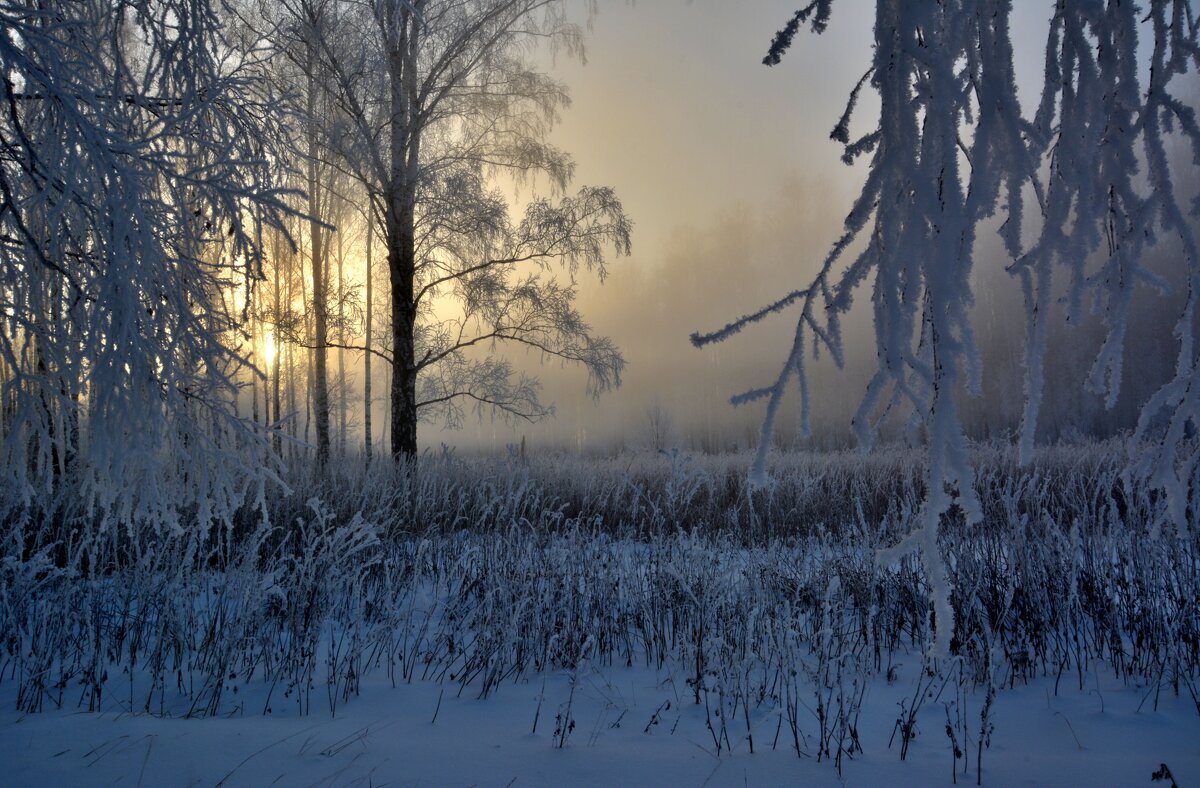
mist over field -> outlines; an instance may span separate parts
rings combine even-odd
[[[682,227],[663,243],[662,254],[645,265],[637,245],[632,258],[618,260],[603,286],[588,288],[580,298],[584,310],[597,329],[615,340],[630,361],[621,388],[594,401],[583,394],[583,374],[532,354],[517,354],[524,368],[544,382],[546,397],[558,406],[556,417],[537,424],[481,418],[468,419],[461,430],[427,430],[426,439],[467,450],[501,451],[525,437],[530,447],[608,453],[625,449],[653,448],[652,423],[666,417],[668,445],[712,453],[754,447],[763,410],[757,406],[732,407],[728,398],[773,377],[787,354],[793,328],[786,318],[754,326],[735,342],[697,351],[687,339],[691,331],[711,329],[767,303],[794,284],[806,261],[823,253],[816,239],[835,237],[849,196],[829,199],[836,187],[793,178],[782,183],[757,210],[737,206],[701,225]],[[1072,326],[1059,308],[1054,317],[1061,329],[1051,336],[1048,395],[1041,427],[1043,440],[1103,438],[1131,429],[1145,400],[1169,378],[1178,345],[1171,332],[1187,288],[1169,248],[1159,251],[1150,265],[1170,279],[1175,289],[1166,298],[1150,291],[1137,294],[1121,400],[1111,409],[1083,384],[1102,335],[1097,317],[1089,314]],[[1023,391],[1021,296],[1019,285],[998,266],[983,266],[985,274],[977,277],[974,320],[984,361],[983,392],[977,397],[963,394],[962,405],[970,432],[981,439],[1011,436],[1020,426]],[[843,448],[855,445],[849,426],[875,364],[868,287],[846,324],[848,353],[841,370],[827,356],[813,365],[812,437],[799,435],[797,397],[791,392],[776,438],[781,447]],[[1000,251],[986,237],[981,245],[983,262]],[[897,425],[886,433],[891,440],[907,440]]]
[[[844,2],[824,35],[804,37],[784,65],[768,71],[760,64],[762,43],[788,13],[788,3],[730,4],[701,0],[683,5],[606,3],[590,21],[586,64],[542,51],[538,60],[571,87],[572,101],[553,137],[574,154],[580,180],[609,182],[618,190],[635,222],[632,256],[612,259],[604,285],[584,273],[580,278],[580,309],[598,332],[614,339],[629,362],[620,388],[594,401],[584,393],[584,373],[520,350],[511,357],[541,381],[557,415],[538,424],[472,416],[456,431],[422,424],[422,441],[434,448],[443,443],[463,450],[494,452],[525,439],[530,447],[605,453],[654,445],[650,423],[666,421],[670,446],[717,452],[750,448],[758,442],[762,406],[731,407],[729,397],[774,378],[787,354],[793,330],[789,315],[753,327],[739,340],[701,351],[690,346],[688,334],[715,329],[805,283],[838,237],[866,168],[841,163],[841,146],[828,138],[852,88],[869,62],[872,2]],[[1051,339],[1050,384],[1041,427],[1042,439],[1105,437],[1132,428],[1143,403],[1169,377],[1178,347],[1171,331],[1187,285],[1176,265],[1177,248],[1157,250],[1151,267],[1171,278],[1176,292],[1162,301],[1147,288],[1138,293],[1121,401],[1109,411],[1099,395],[1082,390],[1088,368],[1101,340],[1098,322],[1091,314],[1070,329],[1060,312]],[[1018,281],[1007,273],[994,222],[981,236],[974,320],[985,359],[983,395],[962,399],[970,432],[981,439],[1014,434],[1020,425],[1023,390],[1021,295]],[[829,448],[854,446],[850,423],[875,363],[869,282],[861,287],[848,326],[846,366],[840,371],[827,356],[813,367],[813,436],[799,435],[797,397],[791,391],[776,438],[781,446]],[[1048,13],[1036,3],[1017,3],[1013,10],[1016,77],[1024,104],[1037,102]],[[1171,148],[1184,194],[1195,192],[1197,177],[1185,144]],[[859,113],[868,118],[878,102],[868,94]],[[899,425],[889,438],[906,440]]]

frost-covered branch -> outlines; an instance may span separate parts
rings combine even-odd
[[[252,287],[260,273],[255,228],[265,223],[281,229],[286,197],[272,152],[283,136],[281,100],[260,77],[266,51],[257,46],[241,47],[226,34],[218,4],[207,0],[163,0],[150,4],[44,0],[32,3],[0,2],[0,71],[4,78],[0,115],[0,356],[7,406],[0,417],[4,507],[27,506],[59,493],[65,479],[81,487],[94,510],[113,521],[171,527],[191,508],[203,524],[230,519],[250,489],[274,475],[263,437],[235,414],[236,374],[249,360],[234,348],[244,315],[221,296],[232,282]]]
[[[922,530],[883,558],[888,561],[909,549],[919,549],[935,592],[938,647],[945,652],[953,630],[944,571],[936,550],[939,522],[959,508],[971,522],[981,517],[955,397],[979,391],[983,372],[970,321],[976,236],[991,216],[1002,215],[999,234],[1025,296],[1027,382],[1020,454],[1031,458],[1044,382],[1043,369],[1056,268],[1067,272],[1067,312],[1076,314],[1088,298],[1108,330],[1087,382],[1112,407],[1119,393],[1128,317],[1136,286],[1166,287],[1143,263],[1160,230],[1178,238],[1190,291],[1176,330],[1181,349],[1175,377],[1146,406],[1133,443],[1151,443],[1150,453],[1136,453],[1129,472],[1152,477],[1166,493],[1168,517],[1181,529],[1200,501],[1200,461],[1192,434],[1200,425],[1200,380],[1193,332],[1200,281],[1193,216],[1184,215],[1168,163],[1165,141],[1171,135],[1184,139],[1200,163],[1200,142],[1193,100],[1175,92],[1172,81],[1200,63],[1195,20],[1186,0],[1152,0],[1144,21],[1128,2],[1055,3],[1047,37],[1043,93],[1032,120],[1024,115],[1016,91],[1008,0],[959,0],[934,4],[891,1],[878,4],[872,65],[854,88],[831,137],[844,145],[846,163],[871,155],[865,183],[845,223],[845,232],[811,282],[767,307],[708,335],[692,335],[696,345],[725,340],[750,323],[796,305],[801,309],[791,350],[775,383],[734,397],[734,404],[769,399],[752,481],[765,483],[765,463],[778,404],[793,376],[799,381],[803,412],[809,408],[804,359],[806,343],[830,350],[841,364],[840,317],[849,312],[858,286],[870,281],[878,365],[853,423],[862,447],[871,445],[880,417],[903,405],[922,428],[929,446],[928,493]],[[775,37],[764,63],[776,65],[805,21],[819,33],[829,21],[830,3],[810,2]],[[872,131],[853,140],[849,122],[866,83],[880,96],[880,118]],[[1138,81],[1138,33],[1149,24],[1151,78],[1145,89]],[[866,245],[854,261],[841,260],[856,239]],[[1027,201],[1034,202],[1033,221],[1028,221]]]

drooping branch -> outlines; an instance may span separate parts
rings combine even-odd
[[[1026,119],[1017,97],[1010,26],[1011,3],[1004,0],[961,0],[948,3],[880,3],[877,13],[873,63],[853,90],[831,136],[844,145],[846,164],[871,154],[865,184],[845,223],[845,231],[810,284],[708,335],[692,335],[695,345],[726,340],[745,326],[798,304],[800,311],[791,351],[775,383],[734,397],[735,403],[769,400],[752,479],[762,484],[775,413],[787,384],[798,378],[805,413],[809,400],[802,355],[809,333],[820,348],[841,350],[840,318],[850,310],[856,289],[870,280],[878,364],[853,424],[862,446],[871,445],[881,415],[903,403],[925,429],[930,449],[925,525],[898,549],[919,549],[937,593],[937,642],[944,651],[953,628],[935,540],[939,521],[958,505],[972,521],[980,516],[954,397],[979,390],[982,369],[970,322],[971,286],[977,230],[991,215],[1003,214],[999,234],[1025,294],[1027,380],[1021,446],[1023,459],[1031,457],[1042,395],[1044,363],[1056,268],[1068,273],[1067,310],[1077,312],[1087,296],[1102,315],[1107,333],[1088,380],[1111,407],[1119,393],[1127,325],[1134,287],[1165,285],[1142,260],[1160,228],[1180,238],[1190,293],[1176,331],[1181,346],[1175,379],[1146,404],[1135,442],[1158,436],[1157,449],[1131,465],[1131,471],[1149,475],[1167,492],[1169,518],[1185,529],[1187,507],[1200,502],[1200,453],[1184,437],[1200,425],[1195,376],[1194,301],[1200,291],[1194,225],[1179,206],[1162,140],[1175,133],[1200,153],[1195,108],[1173,92],[1171,81],[1199,64],[1196,29],[1186,0],[1152,0],[1148,17],[1153,37],[1149,90],[1139,85],[1137,19],[1132,3],[1057,3],[1048,29],[1044,89],[1033,120]],[[803,23],[811,19],[817,33],[828,23],[829,3],[805,5],[775,37],[764,63],[777,65]],[[860,90],[868,83],[880,97],[880,118],[873,130],[852,142],[850,123]],[[866,248],[848,264],[841,257],[857,238]],[[1031,228],[1025,202],[1037,200]],[[1165,410],[1169,415],[1164,431],[1156,417]]]
[[[170,0],[123,6],[83,0],[71,3],[0,3],[0,62],[4,63],[4,100],[0,112],[0,286],[6,325],[0,332],[0,357],[22,390],[2,416],[3,489],[0,506],[27,505],[72,478],[90,508],[111,521],[171,528],[190,506],[202,526],[229,521],[249,490],[274,476],[273,461],[263,435],[236,414],[237,374],[252,362],[237,346],[246,310],[223,296],[236,283],[250,293],[262,276],[258,227],[285,232],[291,192],[283,186],[280,164],[290,113],[262,76],[270,47],[244,46],[225,27],[220,1]]]

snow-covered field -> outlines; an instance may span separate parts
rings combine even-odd
[[[933,609],[918,557],[881,565],[874,556],[911,529],[920,498],[921,458],[908,453],[780,457],[769,491],[744,492],[747,459],[661,456],[607,460],[544,458],[467,462],[446,458],[422,467],[417,485],[387,474],[292,482],[310,501],[282,496],[269,502],[273,528],[240,522],[229,532],[91,533],[75,558],[45,550],[0,562],[0,745],[3,785],[625,785],[936,784],[1145,785],[1164,762],[1180,785],[1200,784],[1200,551],[1195,538],[1155,531],[1156,499],[1118,485],[1119,456],[1109,447],[1045,451],[1030,469],[1019,470],[1006,450],[981,450],[975,460],[986,520],[978,527],[950,518],[940,540],[954,590],[954,656],[928,660]],[[34,542],[28,522],[9,537]]]
[[[831,763],[817,761],[811,736],[804,757],[797,757],[781,715],[766,712],[754,717],[755,752],[751,754],[741,719],[731,723],[730,749],[717,756],[703,706],[694,704],[682,670],[614,667],[552,672],[520,679],[484,701],[454,687],[419,681],[394,687],[380,676],[364,681],[362,694],[331,715],[327,706],[303,717],[286,707],[261,715],[261,691],[248,693],[245,708],[209,720],[127,713],[128,704],[114,697],[100,714],[67,708],[28,715],[13,712],[9,693],[0,722],[4,785],[195,785],[592,786],[951,785],[952,756],[943,702],[954,696],[951,686],[922,709],[906,761],[900,762],[898,742],[888,748],[900,702],[911,697],[919,656],[909,655],[893,683],[873,681],[864,702],[859,730],[864,751],[843,763],[843,781]],[[1126,686],[1104,671],[1088,675],[1082,692],[1074,678],[1063,681],[1056,696],[1052,676],[998,694],[990,747],[983,754],[984,785],[1154,786],[1150,775],[1165,761],[1181,786],[1200,784],[1200,717],[1189,699],[1164,692],[1156,712],[1145,687]],[[560,749],[555,735],[556,719],[570,700],[575,682],[571,715],[577,724]],[[975,738],[968,741],[968,763],[958,762],[960,784],[976,784]],[[973,737],[979,726],[980,692],[967,695],[967,714]],[[815,717],[805,708],[804,728],[815,729]]]

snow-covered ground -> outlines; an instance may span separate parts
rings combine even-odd
[[[979,467],[984,523],[948,519],[939,542],[953,588],[954,656],[926,661],[936,615],[920,559],[879,560],[880,551],[912,530],[918,499],[905,454],[881,460],[826,457],[754,500],[738,490],[745,471],[720,460],[672,461],[639,469],[599,462],[429,466],[412,497],[389,476],[318,488],[306,508],[289,499],[273,500],[271,523],[210,546],[200,531],[165,532],[132,548],[96,537],[110,557],[103,573],[56,565],[53,551],[0,560],[0,786],[93,785],[932,785],[976,782],[981,762],[983,785],[1147,785],[1165,763],[1180,786],[1200,785],[1200,550],[1195,537],[1154,531],[1155,498],[1117,495],[1118,459],[1076,453],[1044,454],[1040,465],[1024,471],[998,454]],[[414,496],[422,531],[402,530]]]
[[[418,681],[393,688],[381,674],[364,683],[361,693],[331,715],[326,708],[303,717],[283,703],[264,716],[261,689],[247,692],[242,706],[227,717],[200,719],[128,713],[128,702],[112,696],[99,714],[66,709],[28,715],[14,713],[9,682],[0,716],[1,784],[12,786],[91,785],[199,785],[590,786],[951,785],[952,751],[946,732],[946,701],[954,695],[952,686],[923,706],[906,761],[899,761],[899,734],[889,749],[900,700],[912,695],[916,656],[900,666],[895,682],[873,681],[866,695],[859,729],[864,751],[844,762],[842,779],[831,762],[796,756],[780,714],[767,714],[754,721],[752,755],[741,718],[730,722],[730,751],[716,755],[703,704],[695,705],[681,672],[622,667],[584,668],[576,679],[570,715],[577,723],[560,749],[554,729],[572,696],[570,672],[556,672],[507,684],[485,701],[449,685]],[[1075,673],[1062,676],[1057,695],[1052,677],[998,693],[990,747],[983,752],[984,785],[1152,786],[1151,774],[1166,762],[1180,786],[1200,784],[1200,716],[1190,698],[1163,689],[1155,712],[1151,689],[1125,686],[1105,670],[1085,676],[1082,692]],[[958,761],[960,784],[976,782],[976,740],[968,741],[966,768]],[[977,734],[981,697],[976,692],[967,696],[968,729]]]

